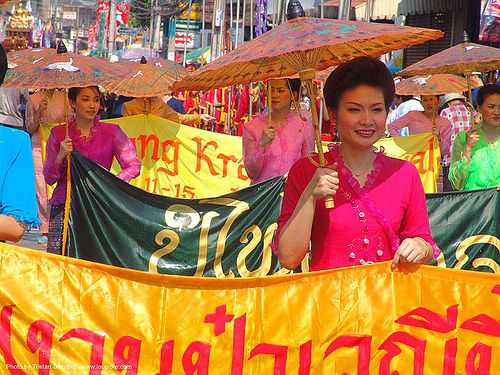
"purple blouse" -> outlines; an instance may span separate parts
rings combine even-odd
[[[316,201],[311,237],[311,259],[310,270],[329,269],[391,260],[401,241],[406,238],[421,237],[433,246],[435,256],[440,254],[430,233],[424,190],[416,168],[407,161],[388,157],[379,152],[375,160],[373,169],[367,178],[366,184],[362,188],[345,165],[338,150],[338,146],[334,146],[332,150],[325,154],[328,164],[338,162],[339,189],[334,196],[335,209],[326,209],[323,199]],[[281,213],[277,221],[278,225],[272,246],[274,252],[277,247],[277,240],[280,232],[294,211],[297,202],[317,168],[306,158],[298,161],[291,169],[285,187]]]
[[[300,116],[290,111],[282,126],[275,128],[276,135],[271,144],[261,147],[258,143],[261,137],[263,129],[268,125],[268,117],[266,112],[261,114],[244,125],[243,136],[243,152],[245,169],[253,184],[264,181],[273,177],[287,173],[295,162],[301,158],[309,155],[314,149],[314,131],[311,120],[311,115],[305,111],[300,111],[305,120],[302,120]]]
[[[123,170],[116,176],[127,182],[139,175],[140,171],[140,163],[133,143],[121,129],[118,125],[100,122],[97,115],[93,128],[91,128],[89,136],[82,136],[80,130],[76,125],[74,118],[70,118],[69,125],[69,136],[72,138],[73,148],[104,167],[109,170],[115,156]],[[61,141],[65,139],[66,131],[65,126],[61,125],[53,128],[47,141],[46,150],[46,159],[44,165],[44,176],[47,184],[52,185],[57,182],[57,185],[49,202],[54,205],[60,205],[65,203],[67,181],[66,180],[67,162],[66,158],[61,164],[56,164],[56,158],[59,151]]]

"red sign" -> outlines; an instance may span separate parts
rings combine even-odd
[[[91,25],[89,25],[88,38],[88,49],[91,50],[97,50],[98,48],[98,44],[97,27],[95,23]]]
[[[129,13],[130,9],[130,4],[118,3],[116,6],[116,25],[119,26],[123,26],[128,24]]]
[[[186,37],[186,34],[186,33],[181,31],[181,32],[177,31],[175,34],[175,47],[183,47],[186,43],[188,48],[193,48],[194,46],[194,38],[195,38],[194,34],[190,33],[189,32]]]
[[[482,0],[481,5],[481,11],[479,41],[500,42],[500,0]]]
[[[104,29],[102,37],[104,42],[104,48],[107,48],[108,42],[109,19],[110,6],[110,2],[108,1],[99,1],[98,4],[97,15],[97,19],[96,23],[97,25],[98,41],[101,37],[101,35],[99,35],[102,29],[101,28],[101,24],[102,16],[100,15],[104,14]]]

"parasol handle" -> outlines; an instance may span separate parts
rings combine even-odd
[[[271,87],[271,83],[269,78],[267,81],[267,91],[268,117],[268,126],[271,127],[272,127],[272,106]]]
[[[319,127],[318,115],[317,113],[316,106],[314,85],[311,78],[304,80],[307,87],[308,94],[310,101],[311,105],[312,119],[314,130],[315,137],[315,141],[318,153],[319,161],[319,167],[326,167],[327,163],[326,159],[323,152]],[[330,209],[335,207],[334,203],[333,196],[327,196],[324,198],[325,208]],[[311,157],[309,161],[312,161]]]
[[[433,98],[432,116],[432,131],[433,135],[434,135],[439,138],[439,131],[436,127],[435,121],[436,115],[436,104],[434,99]]]
[[[64,105],[65,123],[65,135],[66,137],[69,136],[69,121],[68,116],[69,118],[68,111],[69,113],[68,96],[68,89],[65,89],[64,101]]]
[[[466,76],[467,80],[468,94],[468,100],[465,105],[469,108],[470,114],[470,122],[471,128],[475,127],[474,116],[474,109],[475,111],[472,101],[472,94],[470,78],[471,78],[472,72],[463,72]]]

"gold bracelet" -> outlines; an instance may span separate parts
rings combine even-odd
[[[427,259],[431,253],[432,251],[432,245],[424,239],[420,237],[414,237],[414,239],[418,239],[424,242],[426,247],[425,248],[425,252],[423,257],[421,260],[421,262]]]

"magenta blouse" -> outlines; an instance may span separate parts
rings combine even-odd
[[[368,176],[365,185],[361,187],[350,171],[344,164],[338,150],[338,146],[334,146],[325,156],[329,164],[337,162],[340,182],[339,189],[334,197],[335,209],[325,209],[324,200],[320,199],[316,203],[311,236],[311,257],[310,270],[329,269],[391,260],[401,241],[406,238],[421,237],[433,246],[435,257],[441,253],[436,246],[430,232],[424,190],[416,168],[410,162],[385,156],[382,152],[378,152],[374,164],[374,168]],[[290,170],[285,187],[281,213],[277,221],[278,225],[272,246],[276,251],[279,233],[291,216],[300,197],[317,168],[306,158],[298,161]]]
[[[251,179],[251,185],[264,181],[273,177],[287,173],[295,162],[301,158],[309,155],[314,149],[314,131],[311,119],[311,115],[305,111],[300,111],[305,120],[290,110],[290,111],[281,128],[275,128],[276,135],[271,144],[268,144],[263,147],[258,145],[263,129],[268,125],[268,119],[267,112],[261,114],[244,125],[243,136],[243,151],[244,163],[247,174]]]
[[[133,143],[121,129],[118,125],[100,122],[97,115],[94,126],[91,128],[89,137],[81,136],[80,130],[76,125],[74,118],[71,118],[69,122],[69,134],[72,140],[73,148],[104,167],[109,170],[115,156],[123,170],[116,176],[127,182],[139,175],[140,171],[140,163]],[[66,158],[60,165],[55,162],[59,149],[61,141],[64,140],[66,132],[64,125],[53,128],[46,144],[46,159],[44,165],[44,175],[46,182],[50,185],[58,183],[49,202],[54,205],[60,205],[65,203],[67,181],[66,180],[67,162]]]

